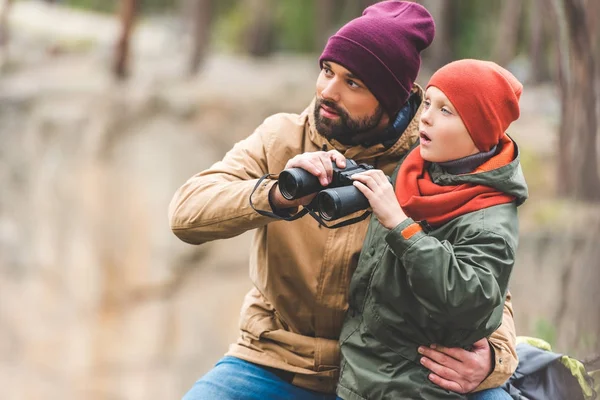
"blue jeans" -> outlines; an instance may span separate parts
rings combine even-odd
[[[184,396],[183,400],[312,400],[342,400],[334,394],[325,394],[312,391],[295,386],[283,380],[271,372],[259,366],[231,356],[226,356],[217,363],[214,368],[195,383],[188,393]],[[500,389],[492,389],[470,395],[469,400],[495,400],[512,399],[509,395]]]
[[[184,397],[183,400],[290,400],[294,399],[303,400],[336,400],[337,396],[330,394],[325,394],[312,391],[295,386],[283,380],[271,372],[259,366],[231,356],[225,356],[216,364],[214,368],[201,378]]]
[[[494,389],[490,389],[475,393],[468,396],[468,400],[512,400],[512,398],[507,392],[500,388],[496,388]]]

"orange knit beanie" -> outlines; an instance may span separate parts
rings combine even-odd
[[[469,59],[465,59],[449,63],[434,73],[427,86],[435,86],[445,94],[458,112],[476,146],[480,151],[485,152],[497,145],[510,124],[520,116],[519,101],[523,86],[510,72],[493,62]]]

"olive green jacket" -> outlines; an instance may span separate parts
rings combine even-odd
[[[527,188],[519,161],[518,150],[515,144],[515,158],[510,164],[491,171],[462,175],[447,174],[438,165],[431,165],[430,171],[433,181],[441,185],[453,185],[468,183],[490,186],[516,197],[516,202],[494,206],[460,216],[428,232],[420,231],[410,236],[402,232],[416,222],[409,218],[392,230],[387,229],[372,217],[357,268],[351,280],[349,299],[349,308],[340,337],[342,361],[338,394],[345,399],[439,399],[462,398],[459,394],[444,390],[430,382],[427,377],[429,372],[419,362],[418,346],[435,343],[450,347],[468,347],[476,341],[491,334],[501,325],[509,278],[514,264],[518,240],[517,206],[527,198]]]

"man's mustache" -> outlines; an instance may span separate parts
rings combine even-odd
[[[325,105],[327,107],[331,109],[336,113],[341,116],[346,116],[347,114],[344,110],[339,107],[336,103],[328,100],[323,99],[319,99],[317,104],[320,108],[321,105]]]

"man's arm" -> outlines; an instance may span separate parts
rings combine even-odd
[[[494,365],[491,373],[474,391],[478,391],[490,388],[498,387],[505,383],[515,371],[519,362],[516,350],[516,331],[514,322],[512,305],[510,292],[507,292],[503,315],[503,320],[501,325],[488,339],[494,354]]]
[[[238,143],[227,153],[223,159],[204,171],[190,178],[175,194],[169,207],[169,216],[171,229],[181,240],[194,244],[200,244],[212,240],[232,237],[265,224],[273,220],[255,212],[249,204],[249,197],[260,177],[268,172],[267,158],[269,149],[277,134],[269,128],[269,118],[252,135]],[[264,180],[253,195],[253,201],[257,209],[271,210],[268,199],[269,192],[276,180]]]
[[[438,346],[434,348],[420,347],[419,351],[423,356],[420,362],[433,373],[428,376],[431,381],[445,389],[461,393],[468,393],[501,386],[515,372],[518,362],[516,350],[516,337],[510,293],[507,293],[504,309],[502,324],[489,338],[480,340],[474,344],[473,349],[469,351],[459,348],[445,348]]]

